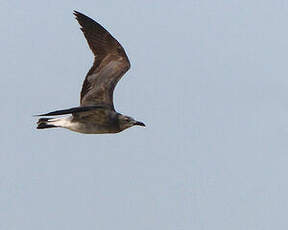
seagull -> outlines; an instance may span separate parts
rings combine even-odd
[[[146,126],[143,122],[137,121],[131,117],[116,112],[113,103],[113,92],[116,85],[121,78],[130,68],[130,63],[125,51],[118,41],[104,28],[97,22],[80,12],[74,11],[75,18],[78,22],[91,50],[94,55],[94,63],[87,74],[82,86],[80,98],[80,106],[67,109],[55,111],[35,116],[55,116],[52,118],[40,118],[37,123],[37,129],[56,128],[56,127],[65,128],[75,132],[89,134],[118,133],[133,126]],[[54,117],[61,115],[66,115],[71,114],[70,116],[62,117]]]

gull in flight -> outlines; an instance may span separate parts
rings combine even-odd
[[[99,24],[90,18],[80,12],[74,11],[74,14],[81,27],[81,29],[94,55],[94,63],[87,74],[82,87],[80,101],[80,106],[68,109],[55,111],[44,114],[36,115],[39,116],[54,116],[70,114],[72,115],[67,117],[40,118],[37,123],[37,129],[42,129],[59,127],[68,129],[76,132],[90,134],[117,133],[136,125],[145,126],[143,122],[137,121],[130,117],[121,114],[115,111],[113,103],[113,92],[117,83],[130,67],[130,62],[123,48],[117,40],[106,30]]]

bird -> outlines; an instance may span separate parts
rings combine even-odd
[[[118,133],[133,126],[141,126],[145,127],[144,123],[136,120],[129,116],[123,115],[115,110],[113,102],[113,92],[116,85],[121,78],[130,68],[130,62],[125,51],[121,45],[105,28],[95,21],[87,16],[75,10],[73,13],[78,22],[90,49],[94,55],[94,61],[92,66],[88,72],[83,83],[80,95],[80,106],[62,110],[57,110],[52,112],[36,115],[41,117],[37,123],[37,129],[58,128],[65,128],[72,131],[87,134],[95,134]],[[67,115],[70,114],[70,116],[54,117],[61,115]]]

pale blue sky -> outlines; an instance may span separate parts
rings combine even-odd
[[[197,230],[288,230],[288,182],[287,178],[288,152],[288,0],[240,0],[144,1],[118,1],[31,1],[1,0],[0,29],[0,76],[2,107],[1,111],[0,188],[0,230],[77,230],[81,229],[118,230]],[[115,92],[115,104],[118,111],[146,123],[147,128],[135,127],[115,135],[84,135],[60,129],[36,130],[34,114],[77,106],[82,82],[93,61],[93,57],[72,13],[74,9],[86,14],[99,22],[115,36],[124,47],[133,66],[118,85]]]

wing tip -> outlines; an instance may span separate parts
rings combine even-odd
[[[80,23],[81,19],[83,20],[85,18],[89,18],[87,16],[80,12],[76,10],[73,11],[73,15],[74,15],[76,20]]]
[[[73,14],[78,21],[83,20],[88,20],[95,21],[86,15],[76,10],[73,10]]]
[[[79,12],[80,11],[74,10],[73,11],[73,16],[74,14],[77,18],[77,16],[83,14]]]

